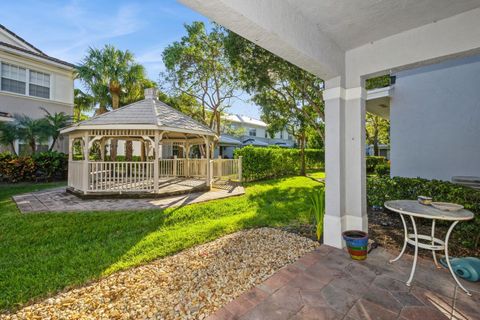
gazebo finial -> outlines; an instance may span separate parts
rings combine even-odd
[[[145,100],[146,99],[157,99],[157,89],[155,88],[146,88],[144,91]]]

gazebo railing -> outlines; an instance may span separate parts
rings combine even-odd
[[[86,163],[82,159],[81,161],[69,161],[68,183],[69,187],[86,192],[150,192],[155,191],[155,161],[90,161]],[[209,182],[213,179],[234,180],[241,180],[241,159],[217,159],[213,160],[199,159],[173,158],[175,159],[162,159],[158,160],[158,179],[173,178],[187,178],[204,179]],[[210,170],[210,178],[207,180],[207,174]]]
[[[241,159],[222,159],[220,158],[218,159],[211,160],[211,170],[212,178],[216,180],[234,180],[241,181],[242,172],[241,163]]]
[[[149,191],[153,190],[154,168],[153,162],[89,162],[89,186],[88,191],[140,191]]]
[[[69,161],[68,174],[68,186],[79,190],[84,190],[83,181],[83,165],[84,161],[75,161],[71,160],[73,161]]]

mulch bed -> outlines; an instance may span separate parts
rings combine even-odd
[[[1,320],[38,319],[183,319],[204,319],[225,304],[264,281],[285,265],[292,263],[302,256],[318,247],[319,243],[294,234],[271,228],[260,228],[237,232],[183,251],[177,254],[156,260],[144,265],[116,273],[85,286],[64,292],[11,313],[0,314]]]
[[[404,230],[399,214],[388,212],[387,209],[373,210],[370,207],[368,211],[369,231],[370,238],[377,242],[380,246],[384,247],[388,250],[395,251],[400,251],[403,245]],[[467,248],[455,237],[455,228],[449,240],[449,254],[451,257],[460,256],[478,256],[478,251]],[[419,219],[415,219],[418,234],[431,235],[431,220]],[[451,223],[437,223],[435,230],[435,237],[439,239],[444,239]],[[432,259],[432,253],[428,250],[420,249],[418,255]],[[414,253],[413,247],[408,245],[406,252],[410,254]],[[413,233],[410,221],[406,221],[409,233]],[[438,251],[438,255],[443,255],[443,251]]]
[[[368,213],[369,235],[370,239],[376,242],[379,246],[383,247],[392,252],[399,252],[403,245],[403,240],[404,234],[402,222],[399,215],[391,212],[387,212],[387,209],[374,210],[368,207]],[[478,251],[467,248],[461,244],[459,240],[455,238],[455,228],[449,240],[449,255],[452,257],[478,256]],[[292,225],[294,226],[283,227],[282,230],[295,233],[311,239],[317,241],[315,234],[315,229],[313,225]],[[422,219],[416,219],[417,230],[418,234],[431,235],[431,221]],[[439,239],[445,239],[450,223],[436,223],[435,237]],[[420,256],[433,260],[431,251],[420,249],[418,252]],[[407,245],[406,253],[413,255],[414,251],[412,246]],[[409,227],[409,233],[413,233],[411,225],[407,220],[407,227]],[[443,256],[443,251],[438,251],[436,256]]]

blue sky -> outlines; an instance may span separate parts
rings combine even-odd
[[[133,52],[138,62],[142,63],[146,68],[150,78],[155,81],[159,81],[159,74],[163,69],[161,54],[165,47],[185,34],[183,24],[195,21],[203,21],[208,23],[208,19],[198,14],[194,11],[173,0],[121,1],[92,1],[82,0],[60,1],[2,1],[0,5],[0,23],[27,40],[48,54],[55,57],[74,63],[80,62],[89,46],[101,47],[105,44],[112,44],[121,49],[127,49]],[[241,100],[234,100],[230,112],[243,114],[259,118],[258,107]]]

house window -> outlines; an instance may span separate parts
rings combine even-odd
[[[291,134],[288,134],[288,140],[293,140],[293,138]]]
[[[280,134],[280,139],[283,139],[284,135],[283,136],[283,131],[281,131]]]
[[[26,69],[13,65],[2,63],[1,66],[1,90],[15,93],[26,94]]]
[[[29,84],[29,95],[44,98],[50,98],[50,75],[40,72],[30,70],[29,75],[30,75]]]
[[[266,129],[265,132],[265,138],[268,138],[268,133]]]
[[[254,136],[255,138],[256,134],[256,128],[250,128],[249,131],[249,136]]]

